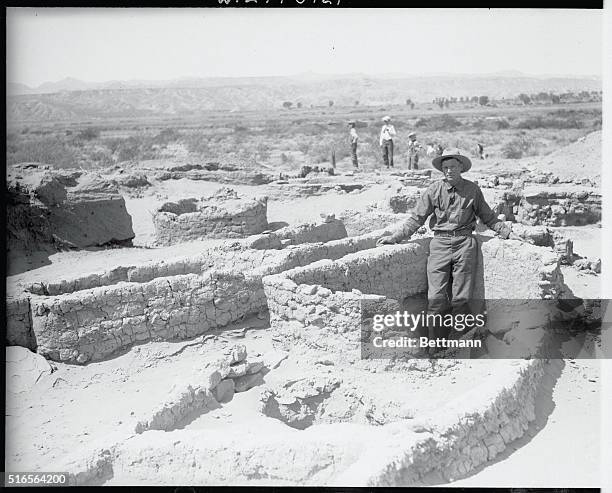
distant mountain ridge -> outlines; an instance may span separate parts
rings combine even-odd
[[[601,85],[601,78],[597,76],[572,77],[560,75],[528,75],[515,70],[508,70],[487,74],[454,74],[442,72],[418,76],[399,73],[388,73],[374,76],[358,73],[352,73],[340,75],[322,74],[307,72],[290,76],[255,76],[233,77],[183,77],[170,80],[136,80],[93,82],[85,81],[71,77],[67,77],[61,80],[52,82],[45,82],[36,87],[31,87],[22,83],[8,82],[7,91],[9,95],[44,94],[67,91],[74,91],[141,88],[188,87],[192,88],[205,87],[248,85],[267,83],[287,83],[342,80],[349,79],[359,79],[402,80],[438,78],[461,79],[489,79],[493,78],[528,79],[538,80],[547,79],[560,79],[568,81],[598,81]]]
[[[278,108],[286,101],[305,106],[327,105],[330,100],[339,105],[354,105],[357,101],[363,105],[404,104],[408,98],[416,102],[428,102],[437,97],[468,97],[484,95],[494,98],[512,98],[521,93],[600,91],[603,83],[599,77],[581,78],[516,76],[499,74],[454,76],[450,75],[406,76],[399,74],[387,74],[375,77],[362,74],[331,75],[307,73],[293,76],[184,78],[167,81],[146,81],[140,80],[96,82],[85,82],[72,78],[45,83],[34,89],[22,84],[7,84],[7,117],[9,121],[58,120],[80,118],[121,117],[193,114],[213,110],[258,110]]]

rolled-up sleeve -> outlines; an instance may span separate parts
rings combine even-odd
[[[399,224],[393,233],[393,236],[396,241],[400,241],[411,236],[419,228],[424,224],[426,220],[434,211],[434,199],[436,184],[431,184],[421,196],[418,200],[416,208],[406,220]]]
[[[504,222],[499,220],[486,201],[481,189],[477,188],[475,204],[476,205],[475,210],[476,214],[482,221],[485,225],[502,236],[503,238],[507,238],[510,233],[509,229]]]

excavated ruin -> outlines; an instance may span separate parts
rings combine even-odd
[[[7,212],[7,240],[9,253],[14,252],[25,253],[42,249],[81,248],[113,244],[130,245],[134,235],[131,218],[127,212],[124,198],[120,195],[116,186],[98,176],[78,171],[54,170],[49,166],[33,163],[12,166],[8,169]]]
[[[382,230],[349,238],[343,223],[328,215],[319,223],[283,228],[207,249],[198,256],[124,267],[51,282],[9,286],[8,335],[11,343],[30,347],[57,365],[55,370],[36,362],[39,400],[61,388],[64,393],[53,423],[70,431],[39,449],[28,446],[17,455],[9,448],[9,465],[23,469],[68,471],[70,485],[148,484],[154,475],[156,484],[248,484],[372,486],[429,484],[461,478],[493,459],[527,431],[534,420],[541,381],[555,369],[544,360],[364,360],[360,351],[362,306],[365,300],[397,307],[407,299],[423,297],[426,287],[425,268],[430,238],[425,237],[397,245],[375,247]],[[552,248],[478,236],[480,248],[475,296],[490,299],[508,297],[536,299],[572,296],[559,269],[560,257]],[[534,321],[518,310],[517,320],[490,333],[502,344],[511,345],[514,332],[532,329]],[[251,330],[240,344],[227,343],[223,329],[250,317],[262,321],[261,329]],[[223,423],[223,409],[241,403],[251,422]],[[64,385],[54,371],[58,369],[88,378],[85,387]],[[44,418],[32,408],[10,420],[36,422]],[[32,440],[24,426],[8,425],[21,444]],[[76,424],[69,417],[82,405],[91,411]],[[114,360],[127,360],[131,374],[116,373]],[[8,406],[16,406],[15,395],[10,396]]]

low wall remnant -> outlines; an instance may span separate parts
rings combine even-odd
[[[202,200],[194,199],[185,199],[175,203],[169,202],[162,205],[155,213],[153,217],[156,241],[160,245],[170,245],[186,241],[205,238],[238,238],[260,233],[267,228],[267,198],[263,197],[251,199],[240,198],[234,190],[227,188],[221,188],[213,195]]]

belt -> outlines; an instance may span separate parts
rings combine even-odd
[[[434,231],[434,236],[452,237],[461,236],[471,236],[472,234],[472,230],[468,230],[462,229],[464,230],[446,231]]]

